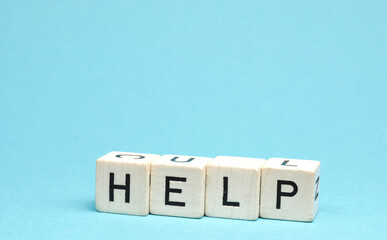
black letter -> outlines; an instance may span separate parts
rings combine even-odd
[[[122,158],[122,156],[126,157],[124,156],[129,156],[138,157],[133,159],[141,159],[146,158],[144,156],[140,155],[126,154],[119,154],[115,156],[118,158]]]
[[[317,184],[315,196],[315,201],[316,201],[319,195],[319,190],[318,192],[319,184],[319,178],[320,178],[319,176],[316,180],[315,185]]]
[[[298,189],[297,185],[293,182],[292,181],[278,180],[277,183],[277,194],[276,209],[280,209],[281,207],[281,196],[291,197],[295,195],[298,191]],[[293,187],[293,191],[289,193],[287,192],[281,192],[281,186],[283,185],[289,185]]]
[[[180,157],[177,156],[173,158],[172,157],[171,161],[176,162],[189,162],[193,160],[195,159],[193,158],[189,158],[188,160],[184,161],[175,161]]]
[[[228,196],[228,177],[223,177],[223,204],[224,206],[228,206],[239,207],[240,205],[240,203],[238,202],[232,202],[227,200]]]
[[[288,160],[284,160],[284,162],[280,165],[285,166],[290,166],[297,167],[297,165],[288,165],[286,164],[290,161]]]
[[[170,181],[175,181],[186,182],[186,178],[183,178],[166,176],[166,180],[165,197],[165,205],[169,205],[178,206],[184,207],[185,206],[185,202],[180,202],[170,201],[169,198],[169,194],[170,192],[177,193],[182,193],[182,190],[180,189],[170,188]]]
[[[115,185],[114,182],[114,173],[110,173],[109,193],[109,201],[114,201],[114,189],[126,190],[125,191],[125,203],[129,203],[130,201],[130,174],[126,174],[126,181],[125,185]]]

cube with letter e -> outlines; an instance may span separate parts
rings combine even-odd
[[[204,215],[205,192],[206,166],[210,158],[172,155],[165,155],[152,162],[151,173],[151,185],[150,208],[150,213],[155,214],[186,217],[199,218]]]

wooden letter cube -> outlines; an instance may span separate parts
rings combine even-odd
[[[206,165],[211,158],[185,156],[165,155],[152,162],[151,173],[151,185],[150,208],[150,213],[155,214],[186,217],[199,218],[204,215],[205,187],[206,171]]]
[[[219,156],[210,161],[207,167],[206,200],[206,208],[205,212],[207,216],[251,220],[256,220],[259,216],[260,187],[261,169],[266,160],[260,159],[236,157],[231,157]]]
[[[263,167],[262,172],[261,201],[260,210],[260,216],[264,218],[303,221],[313,221],[318,209],[319,199],[320,161],[302,160],[279,158],[272,158],[267,161]]]
[[[138,215],[145,215],[149,214],[149,189],[150,167],[151,161],[159,157],[159,155],[122,152],[111,152],[97,159],[96,168],[96,208],[98,211],[105,212]]]

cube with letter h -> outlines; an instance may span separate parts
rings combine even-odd
[[[211,158],[173,155],[165,155],[152,162],[151,175],[151,185],[150,208],[150,212],[154,214],[198,218],[204,216],[205,195],[206,165]]]
[[[320,161],[275,158],[270,158],[262,168],[261,198],[260,213],[260,217],[275,219],[303,221],[313,221],[318,210],[319,198],[320,166]]]
[[[150,166],[152,161],[160,156],[160,155],[123,152],[111,152],[97,159],[96,170],[96,208],[98,211],[105,212],[138,215],[145,215],[149,214],[149,190]]]

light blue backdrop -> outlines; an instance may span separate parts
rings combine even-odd
[[[387,60],[386,1],[233,1],[141,1],[128,3],[124,1],[0,1],[0,239],[132,239],[153,237],[160,239],[236,238],[337,239],[386,239],[386,180],[385,168],[387,140]],[[140,217],[96,212],[94,205],[95,159],[112,150],[165,154],[179,154],[215,157],[225,155],[266,158],[281,157],[321,160],[320,212],[313,223],[306,223],[259,219],[253,222],[203,217],[199,220],[159,216]]]

